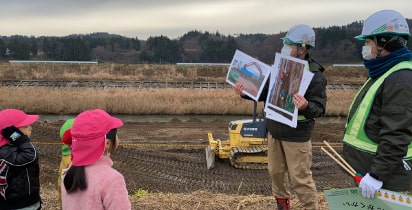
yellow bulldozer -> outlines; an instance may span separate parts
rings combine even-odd
[[[221,159],[229,159],[230,165],[236,168],[249,169],[267,169],[267,129],[263,118],[261,117],[257,118],[256,112],[257,102],[254,102],[254,114],[253,119],[237,120],[229,122],[228,130],[229,132],[229,139],[225,140],[215,139],[209,131],[208,136],[209,144],[206,148],[206,156],[207,168],[208,170],[214,168],[216,158]]]

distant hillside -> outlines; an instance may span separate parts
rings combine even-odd
[[[73,34],[62,37],[50,37],[44,36],[38,37],[16,36],[0,36],[0,59],[4,61],[13,60],[46,60],[83,61],[98,60],[99,62],[129,64],[152,63],[158,64],[184,62],[193,63],[229,63],[233,57],[234,51],[238,49],[260,60],[269,64],[273,63],[275,52],[280,52],[282,45],[280,38],[284,36],[286,32],[281,32],[277,34],[240,34],[236,36],[223,35],[218,32],[212,33],[193,30],[176,39],[170,39],[165,36],[158,36],[150,37],[146,40],[139,40],[138,37],[131,38],[104,32],[97,32],[89,34]],[[362,29],[362,22],[358,21],[344,26],[334,26],[314,28],[316,35],[316,47],[311,53],[314,58],[323,64],[342,63],[361,63],[361,47],[363,43],[355,40],[354,36],[360,34]],[[411,48],[412,42],[408,42],[408,47]],[[408,19],[408,23],[412,26],[412,21]]]

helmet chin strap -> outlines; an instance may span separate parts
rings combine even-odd
[[[377,37],[375,36],[374,35],[373,39],[377,47],[378,51],[377,57],[380,57],[383,49],[385,49],[385,48],[388,44],[393,42],[398,41],[404,46],[406,45],[406,41],[403,37],[399,36],[393,36],[389,41],[385,42],[384,46],[382,47],[381,47],[376,43],[378,43],[377,41]]]
[[[295,58],[299,58],[299,54],[300,56],[299,52],[301,47],[298,45],[297,44],[297,49]]]
[[[300,54],[300,49],[304,47],[305,47],[304,43],[303,46],[297,45],[297,53],[295,57],[295,58],[299,58],[300,60],[300,57],[299,56],[303,54]]]
[[[377,41],[377,37],[375,36],[374,35],[373,39],[378,51],[377,56],[377,57],[381,57],[382,50],[385,48],[379,46]]]
[[[301,46],[298,46],[297,51],[297,56],[296,56],[298,59],[301,54],[299,54],[300,48],[305,47],[306,47],[307,50],[307,48],[305,43],[308,43],[309,38],[308,34],[304,34],[302,38],[302,42]]]

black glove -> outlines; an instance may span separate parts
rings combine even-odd
[[[18,145],[20,145],[26,142],[29,142],[29,138],[25,135],[21,133],[21,131],[14,126],[10,126],[3,129],[1,133],[2,133],[2,136],[9,140],[11,144]]]

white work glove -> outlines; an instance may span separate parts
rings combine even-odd
[[[376,179],[369,175],[369,173],[367,173],[361,180],[359,186],[360,187],[362,192],[362,196],[366,198],[373,198],[376,192],[382,188],[383,182]]]

